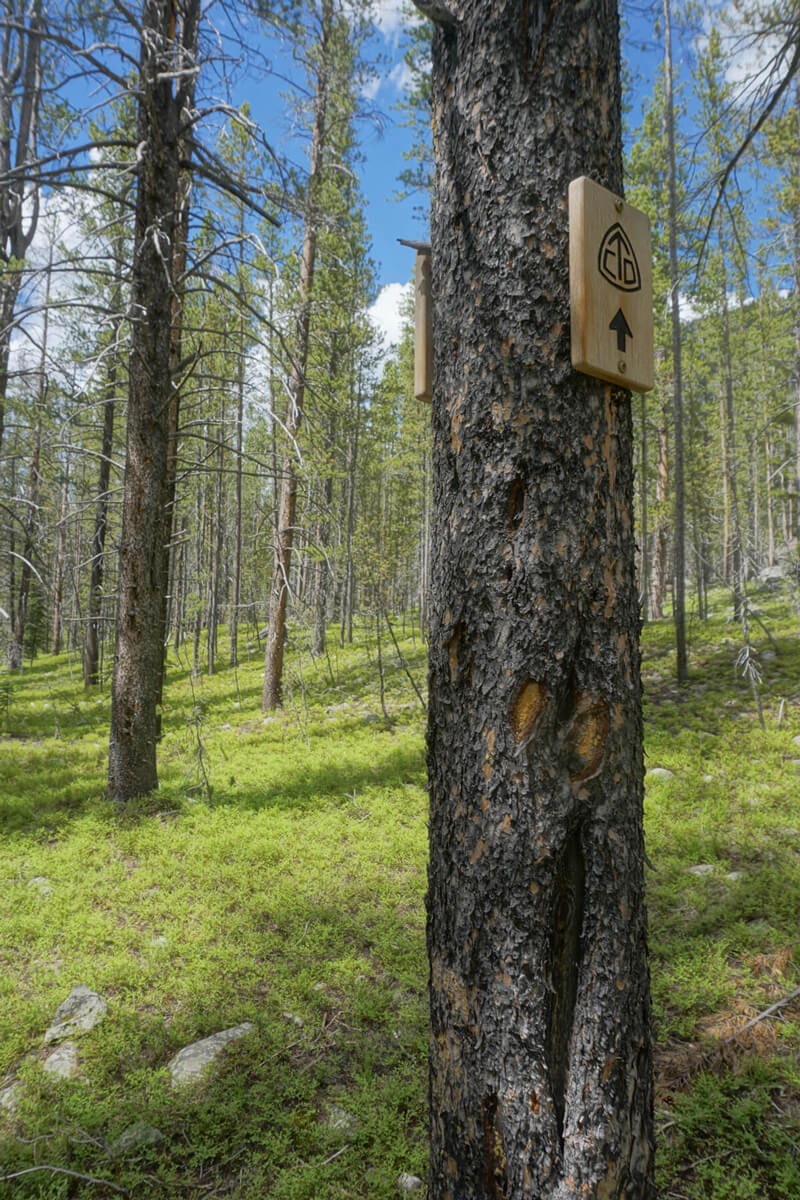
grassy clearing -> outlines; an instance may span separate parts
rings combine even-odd
[[[86,695],[68,658],[42,658],[20,678],[1,680],[0,795],[0,1079],[22,1081],[16,1117],[0,1114],[0,1174],[48,1164],[102,1181],[40,1171],[0,1184],[21,1197],[105,1197],[122,1187],[133,1197],[209,1196],[287,1200],[397,1196],[400,1172],[425,1176],[426,1045],[424,918],[426,808],[422,712],[398,663],[386,666],[388,726],[380,711],[377,664],[362,644],[315,662],[296,643],[291,654],[285,714],[264,721],[260,712],[261,662],[255,647],[235,677],[229,669],[191,681],[180,662],[170,665],[159,793],[138,811],[116,818],[103,796],[109,710],[108,692]],[[800,1002],[730,1040],[748,1020],[799,986],[800,827],[800,648],[797,621],[777,597],[759,598],[778,652],[764,663],[765,734],[757,725],[748,688],[735,677],[736,631],[721,611],[704,626],[692,624],[691,682],[682,692],[672,684],[672,631],[668,621],[649,626],[644,634],[647,764],[672,770],[673,777],[648,779],[646,806],[653,990],[658,1044],[659,1195],[690,1200],[795,1200],[800,1193]],[[108,999],[107,1019],[79,1041],[80,1077],[57,1083],[42,1070],[42,1035],[60,1002],[81,982]],[[186,1043],[247,1020],[256,1032],[231,1047],[202,1087],[173,1092],[165,1064]],[[165,1141],[122,1154],[113,1143],[137,1120],[159,1128]],[[405,640],[400,644],[418,680],[424,679],[424,649]],[[352,1118],[344,1128],[332,1127],[332,1105]]]

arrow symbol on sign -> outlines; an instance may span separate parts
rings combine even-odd
[[[617,350],[624,353],[626,348],[626,337],[633,337],[633,333],[629,326],[621,308],[620,307],[609,325],[609,329],[616,332],[617,336]]]

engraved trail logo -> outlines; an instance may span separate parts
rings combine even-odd
[[[630,239],[620,224],[615,222],[606,232],[601,243],[598,258],[598,268],[601,276],[618,289],[627,292],[640,291],[642,284],[640,268]]]

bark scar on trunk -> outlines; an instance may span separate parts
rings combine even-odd
[[[506,1170],[506,1159],[503,1146],[498,1098],[496,1093],[490,1093],[483,1100],[481,1105],[486,1155],[486,1176],[485,1180],[486,1196],[492,1200],[506,1200],[508,1193],[508,1182]]]
[[[566,734],[566,744],[568,752],[568,768],[570,781],[576,783],[585,781],[599,773],[607,745],[609,730],[609,714],[607,705],[602,699],[591,695],[588,691],[581,690],[576,693],[574,714]]]
[[[545,706],[548,696],[546,685],[528,679],[522,686],[511,707],[511,723],[514,739],[517,744],[524,742],[530,737]]]
[[[551,1089],[559,1136],[563,1146],[565,1103],[569,1072],[570,1053],[577,989],[584,905],[585,867],[579,830],[575,829],[567,838],[553,886],[552,931],[550,949],[550,972],[551,986],[547,1041]]]

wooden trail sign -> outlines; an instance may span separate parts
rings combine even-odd
[[[569,245],[572,366],[582,372],[644,393],[654,386],[653,349],[652,285],[649,220],[647,215],[585,176],[569,183]]]
[[[432,398],[433,374],[433,326],[431,279],[431,243],[397,238],[398,242],[415,250],[415,346],[414,369],[414,391],[417,400],[430,402]]]

